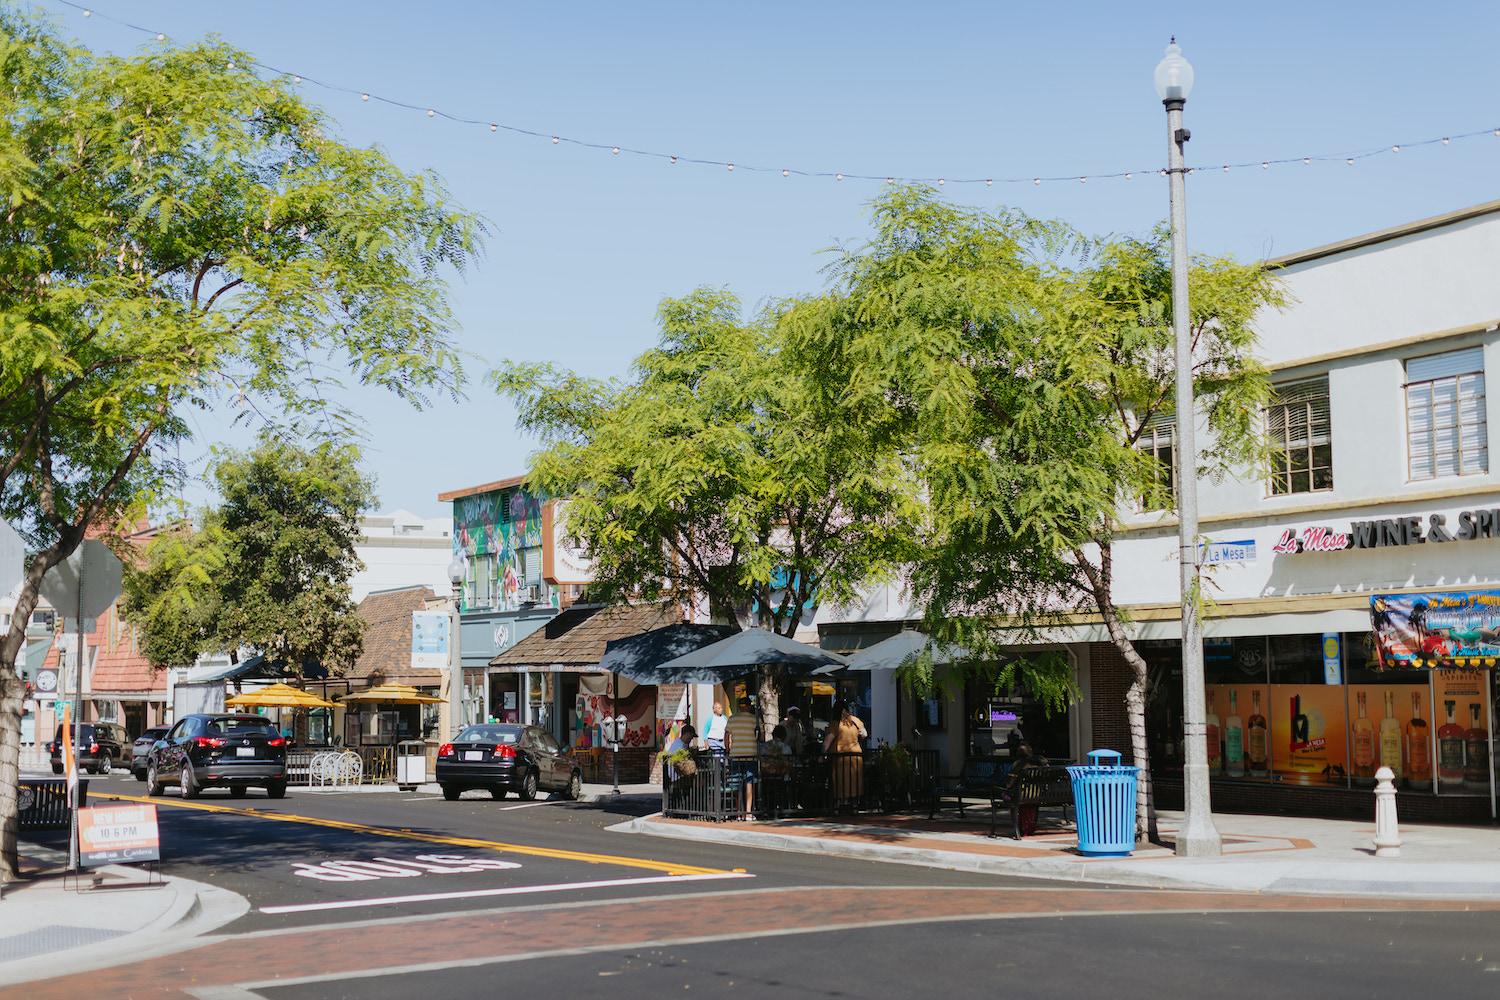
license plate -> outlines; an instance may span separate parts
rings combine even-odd
[[[464,759],[470,761],[478,761],[483,760],[483,751],[466,751],[464,754]]]
[[[239,757],[255,757],[255,749],[252,747],[240,747],[236,749],[236,755]]]

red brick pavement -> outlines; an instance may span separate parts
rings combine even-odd
[[[1500,904],[1441,900],[1310,898],[1243,894],[1081,889],[955,889],[817,888],[704,894],[545,908],[545,919],[538,919],[538,908],[474,911],[439,917],[372,921],[323,929],[316,926],[216,939],[190,951],[107,969],[30,983],[21,988],[28,1000],[76,1000],[82,996],[139,1000],[184,997],[183,989],[385,969],[407,963],[432,963],[665,944],[718,935],[726,902],[733,903],[736,937],[966,917],[1075,915],[1174,912],[1310,910],[1500,910]],[[797,906],[787,906],[788,890],[807,894]]]

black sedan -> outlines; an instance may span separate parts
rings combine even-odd
[[[456,800],[466,789],[487,789],[496,800],[512,790],[523,800],[533,799],[540,788],[560,792],[567,798],[578,799],[581,793],[581,775],[575,762],[550,734],[535,726],[490,723],[472,725],[461,731],[453,742],[441,745],[436,762],[436,778],[447,800]]]
[[[161,795],[166,784],[178,784],[184,798],[195,797],[205,787],[227,787],[233,796],[243,796],[251,785],[263,787],[271,799],[283,798],[286,791],[286,743],[274,724],[262,716],[246,714],[194,714],[178,719],[164,737],[155,743],[147,759],[148,795]]]

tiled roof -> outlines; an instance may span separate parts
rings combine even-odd
[[[490,661],[491,665],[573,666],[578,667],[596,666],[602,657],[608,641],[635,635],[682,621],[683,617],[676,604],[668,602],[648,605],[614,605],[606,607],[574,607],[562,612],[542,627]]]
[[[438,668],[413,668],[412,663],[412,612],[423,610],[436,596],[428,586],[416,586],[404,589],[370,594],[360,602],[356,611],[370,623],[364,636],[363,651],[354,668],[346,677],[351,680],[366,680],[371,685],[394,683],[428,687],[440,684],[441,672]]]
[[[90,686],[91,693],[135,693],[159,692],[164,695],[166,688],[166,672],[156,670],[135,648],[128,631],[126,635],[121,637],[114,649],[101,648],[95,661]]]

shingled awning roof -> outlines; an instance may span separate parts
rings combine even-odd
[[[346,678],[374,685],[392,683],[422,687],[439,686],[443,672],[436,668],[412,667],[412,612],[423,610],[436,596],[427,586],[414,586],[409,588],[371,593],[360,602],[356,612],[370,623],[364,636],[363,652]]]
[[[572,607],[549,620],[544,626],[492,659],[489,665],[516,671],[531,669],[573,672],[592,672],[597,670],[608,642],[680,622],[683,616],[675,604],[667,602],[647,605],[613,605],[605,607]]]

